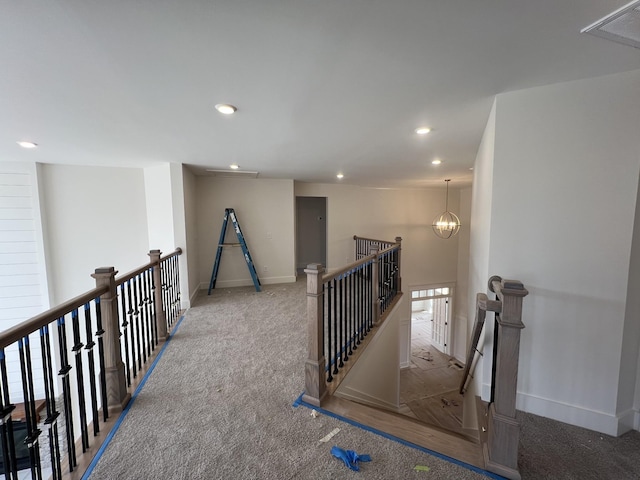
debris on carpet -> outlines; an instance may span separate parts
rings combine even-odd
[[[416,471],[421,471],[428,472],[430,469],[430,467],[422,465],[415,465],[415,467],[413,469]]]
[[[319,443],[325,443],[327,442],[338,433],[339,433],[340,429],[341,428],[335,428],[328,434],[324,437],[319,440]]]
[[[370,456],[365,454],[359,455],[355,451],[349,450],[345,450],[337,446],[333,446],[331,450],[331,454],[335,457],[342,460],[348,468],[355,471],[359,471],[360,469],[358,462],[367,462],[371,461]]]

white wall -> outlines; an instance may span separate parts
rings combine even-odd
[[[457,279],[455,293],[455,306],[454,311],[455,317],[452,323],[452,331],[451,335],[452,347],[451,351],[453,356],[463,363],[466,363],[467,347],[468,297],[469,258],[470,240],[471,204],[471,196],[472,192],[471,187],[460,189],[459,216],[462,225],[458,235]]]
[[[294,207],[293,180],[285,180],[204,177],[196,177],[198,256],[200,265],[199,274],[201,288],[208,288],[224,214],[225,208],[234,208],[261,283],[283,283],[295,281],[294,222]],[[240,247],[224,247],[216,287],[228,287],[253,284]],[[227,241],[238,242],[230,220],[227,229]]]
[[[476,294],[481,292],[487,293],[487,284],[489,276],[489,256],[493,171],[496,121],[496,103],[494,102],[483,134],[474,165],[474,176],[472,186],[468,270],[467,309],[467,342],[470,341],[475,320]],[[475,402],[475,396],[481,394],[481,379],[483,368],[483,361],[481,356],[478,361],[473,379],[470,383],[464,398],[463,419],[463,427],[477,429]],[[478,345],[478,351],[483,349],[482,338]],[[483,351],[489,352],[490,348]]]
[[[196,214],[197,205],[196,184],[196,179],[194,174],[187,168],[183,167],[183,181],[185,220],[186,250],[185,248],[187,263],[187,272],[186,277],[188,281],[188,288],[190,304],[195,299],[200,283],[199,276],[200,265],[198,247],[198,218]]]
[[[0,162],[0,332],[21,323],[49,308],[49,301],[43,236],[41,224],[40,196],[36,163],[25,163]],[[15,403],[23,401],[23,394],[17,344],[12,344],[5,349],[8,379],[11,401]],[[36,333],[30,343],[34,382],[35,396],[40,399],[44,396],[40,343]]]
[[[399,323],[407,314],[410,309],[409,295],[404,295],[385,321],[376,332],[374,337],[336,390],[335,395],[365,404],[398,411],[400,401],[399,348]]]
[[[174,230],[173,207],[171,187],[171,171],[169,162],[161,165],[144,168],[144,182],[146,205],[146,209],[149,244],[148,249],[160,249],[163,254],[171,253],[176,247],[174,240]]]
[[[124,168],[41,165],[43,215],[46,223],[45,241],[48,257],[47,266],[52,304],[58,304],[95,287],[95,282],[91,275],[97,267],[115,266],[122,274],[148,262],[148,238],[145,199],[144,175],[142,169]]]
[[[620,380],[635,382],[635,367],[621,373],[621,354],[637,359],[636,339],[623,348],[629,266],[638,185],[640,141],[637,131],[640,120],[640,71],[620,74],[548,86],[500,95],[495,105],[496,122],[492,185],[484,179],[491,166],[490,155],[476,163],[473,214],[483,237],[474,241],[472,225],[470,292],[484,291],[488,273],[521,280],[530,293],[524,300],[523,322],[527,327],[522,333],[517,406],[521,409],[606,433],[617,434],[628,424],[628,412],[618,411],[618,395],[626,390]],[[483,364],[483,398],[487,399],[490,377],[490,361]],[[626,320],[637,323],[636,317]]]
[[[383,189],[367,188],[348,185],[316,184],[295,182],[295,195],[327,197],[328,269],[338,268],[354,260],[354,244],[353,235],[393,241],[397,235],[402,237],[402,281],[405,286],[456,282],[458,236],[445,240],[436,237],[432,230],[431,221],[445,209],[445,187],[426,189]],[[459,199],[458,190],[450,187],[449,206],[451,211],[457,212]]]

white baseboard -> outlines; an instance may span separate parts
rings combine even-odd
[[[352,388],[348,386],[344,387],[341,386],[335,393],[336,396],[367,405],[381,408],[390,409],[398,412],[399,406],[380,398],[373,396]]]
[[[620,414],[612,414],[537,396],[517,391],[516,402],[516,409],[572,425],[585,428],[612,436],[618,436],[632,429],[637,421],[638,412],[630,409]],[[488,401],[490,397],[490,385],[482,383],[482,400]]]

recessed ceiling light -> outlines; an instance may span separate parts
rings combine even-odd
[[[439,159],[435,159],[430,162],[434,165],[439,165],[443,162]]]
[[[37,146],[37,144],[33,142],[27,141],[18,141],[17,144],[24,148],[31,149],[36,148]]]
[[[231,164],[229,167],[230,169],[235,170],[239,169],[239,165],[235,164]]]
[[[426,127],[420,127],[415,130],[415,132],[419,135],[424,135],[428,134],[431,130],[430,128]]]
[[[339,179],[341,179],[345,176],[341,173],[339,173],[335,176]]]
[[[230,115],[236,112],[237,108],[234,106],[230,104],[219,104],[215,105],[215,107],[219,112],[226,115]]]

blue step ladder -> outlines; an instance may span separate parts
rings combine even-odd
[[[235,246],[240,245],[257,293],[261,291],[260,284],[250,253],[248,249],[238,221],[237,217],[233,208],[226,208],[223,221],[214,264],[208,291],[209,296],[213,288],[215,288],[223,247],[228,246]],[[224,243],[229,218],[231,218],[232,223],[238,239],[238,243]]]

